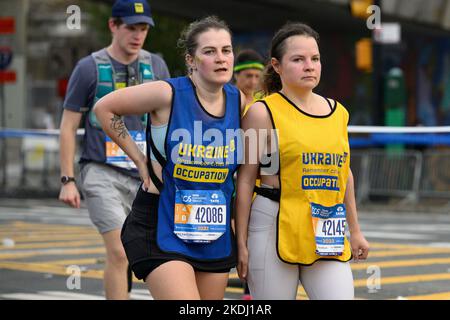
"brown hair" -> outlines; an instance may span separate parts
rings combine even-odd
[[[114,25],[118,27],[120,26],[124,23],[121,17],[113,17],[111,18]]]
[[[183,55],[187,55],[194,56],[196,50],[198,46],[198,36],[203,33],[211,29],[226,30],[232,38],[232,33],[230,29],[225,21],[221,20],[216,16],[208,16],[202,19],[197,20],[189,24],[183,31],[177,43],[177,47],[184,50]],[[188,66],[188,72],[191,73],[191,71]]]
[[[280,29],[276,33],[272,39],[269,56],[280,61],[285,53],[286,49],[285,40],[293,36],[305,36],[314,38],[318,44],[319,42],[319,34],[309,26],[305,24],[296,22],[288,22]],[[280,77],[274,69],[270,61],[269,61],[265,69],[263,79],[263,90],[266,96],[282,89],[282,85]]]

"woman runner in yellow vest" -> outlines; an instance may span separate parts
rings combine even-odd
[[[241,124],[245,134],[246,158],[238,173],[236,208],[236,226],[238,246],[238,272],[241,279],[247,279],[253,299],[296,299],[299,279],[310,299],[354,299],[353,278],[349,262],[353,257],[355,261],[367,259],[369,245],[360,230],[355,202],[353,177],[350,168],[350,154],[347,129],[349,114],[339,102],[321,96],[313,92],[321,78],[321,67],[317,33],[307,25],[296,23],[288,23],[275,34],[271,46],[271,58],[264,79],[266,98],[256,102],[250,107]],[[261,187],[256,189],[258,196],[251,202],[257,174],[261,173]],[[248,139],[251,135],[252,128],[256,132],[257,143]],[[346,230],[350,231],[350,243],[346,237]]]

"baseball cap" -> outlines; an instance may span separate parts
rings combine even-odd
[[[141,23],[145,23],[154,26],[154,22],[151,15],[149,3],[145,0],[116,0],[112,8],[112,17],[116,18],[121,18],[125,24],[130,25]]]

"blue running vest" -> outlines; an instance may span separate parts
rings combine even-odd
[[[180,77],[167,80],[173,91],[172,108],[165,143],[167,159],[162,172],[163,186],[160,192],[158,215],[157,242],[162,251],[180,254],[198,260],[216,260],[226,258],[232,254],[233,239],[231,228],[231,203],[234,190],[233,175],[237,169],[242,156],[242,146],[240,132],[240,95],[238,89],[228,83],[223,88],[226,104],[224,117],[217,117],[210,114],[203,108],[196,94],[194,85],[188,77]],[[149,132],[146,139],[149,143]]]

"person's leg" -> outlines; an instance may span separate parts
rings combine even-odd
[[[201,300],[223,300],[225,292],[226,287],[228,282],[229,273],[222,273],[200,272],[198,271],[195,273],[196,277],[196,281]]]
[[[128,278],[127,280],[128,262],[120,237],[120,230],[114,230],[102,234],[106,250],[106,259],[104,273],[104,283],[106,299],[111,300],[121,300],[129,298],[128,289]]]
[[[297,266],[288,264],[281,261],[278,256],[276,246],[277,227],[276,220],[279,204],[261,196],[257,196],[253,202],[251,212],[248,235],[248,246],[249,258],[248,281],[249,288],[253,299],[260,300],[275,300],[280,299],[285,300],[296,299],[299,275],[299,271]]]
[[[89,163],[83,168],[82,183],[82,189],[88,209],[91,220],[102,236],[105,244],[106,252],[106,261],[105,265],[104,282],[105,294],[107,299],[128,299],[128,292],[127,269],[128,264],[127,260],[120,237],[120,231],[126,216],[123,205],[124,193],[117,185],[120,181],[124,179],[122,174],[104,165]],[[118,271],[120,274],[113,274]]]
[[[350,300],[354,299],[354,291],[352,271],[349,262],[342,262],[330,260],[320,260],[309,266],[300,266],[300,280],[308,296],[312,300]]]
[[[147,276],[146,281],[148,287],[151,294],[155,300],[200,300],[200,295],[197,286],[195,273],[193,267],[187,263],[182,261],[177,261],[173,260],[162,264],[155,269]]]
[[[139,188],[141,184],[140,179],[135,178],[123,175],[122,175],[120,183],[122,191],[120,192],[121,196],[123,209],[125,214],[128,215],[132,212],[132,205],[136,197]],[[130,292],[132,291],[133,279],[133,273],[130,267],[128,267],[127,272],[127,291]]]

